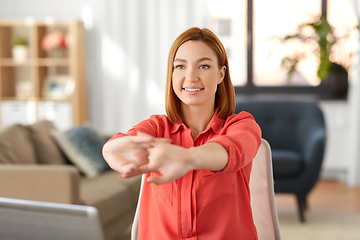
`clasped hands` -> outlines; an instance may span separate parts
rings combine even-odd
[[[128,178],[145,173],[154,172],[160,173],[158,177],[148,177],[146,181],[151,182],[157,185],[167,183],[177,179],[194,169],[191,163],[191,153],[186,148],[171,144],[171,139],[157,138],[147,134],[138,132],[136,136],[126,136],[115,139],[105,144],[103,150],[103,154],[105,159],[111,168],[119,172],[121,178]]]

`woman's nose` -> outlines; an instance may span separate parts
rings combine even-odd
[[[196,70],[191,68],[188,68],[186,72],[186,75],[185,80],[189,82],[195,82],[199,80],[199,77]]]

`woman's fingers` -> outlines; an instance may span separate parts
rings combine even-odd
[[[156,157],[154,158],[158,160],[149,164],[149,156],[150,152],[154,152],[158,155],[156,152],[159,152],[159,146],[161,150],[163,145],[171,146],[171,139],[160,138],[156,138],[150,135],[138,131],[137,135],[124,137],[118,141],[114,140],[108,144],[111,147],[108,147],[109,151],[106,155],[106,159],[110,167],[115,170],[119,172],[121,178],[128,178],[139,175],[145,173],[154,172],[158,172],[160,167],[163,160]],[[170,180],[161,178],[159,179],[154,179],[154,184],[161,184],[165,182],[172,181]],[[150,169],[149,165],[152,167]]]
[[[128,178],[143,174],[144,172],[141,167],[136,164],[132,163],[129,163],[122,167],[121,171],[119,171],[120,173],[120,177],[123,178]],[[146,163],[145,165],[147,165]]]
[[[149,166],[148,162],[147,164],[142,164],[144,165],[139,166],[139,168],[138,168],[141,173],[148,173],[153,171],[149,168]]]
[[[123,178],[128,178],[143,174],[145,173],[154,172],[154,171],[149,169],[148,163],[140,166],[137,166],[133,168],[130,167],[128,170],[130,170],[122,173],[121,173],[120,177]]]

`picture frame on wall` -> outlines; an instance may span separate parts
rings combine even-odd
[[[70,98],[74,90],[75,86],[75,81],[68,75],[49,75],[45,80],[43,90],[43,97],[51,99],[66,99]]]

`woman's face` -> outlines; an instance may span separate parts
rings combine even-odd
[[[172,86],[175,93],[181,101],[181,105],[191,106],[214,107],[215,97],[218,85],[223,81],[225,73],[226,67],[224,66],[219,69],[219,66],[216,54],[208,45],[200,41],[192,41],[192,40],[184,43],[179,47],[174,59],[174,70],[172,76]]]

